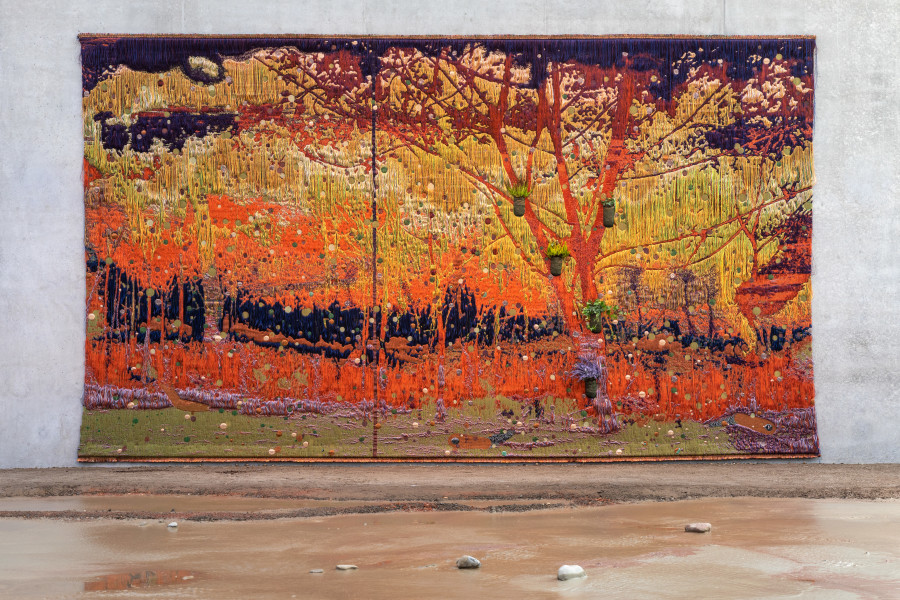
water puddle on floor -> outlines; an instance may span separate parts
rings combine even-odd
[[[454,512],[404,512],[258,521],[179,522],[178,528],[168,528],[166,520],[98,519],[84,521],[48,519],[0,519],[0,598],[391,598],[644,598],[900,598],[900,500],[884,502],[737,498],[547,510],[521,513]],[[589,575],[584,579],[557,582],[556,571],[563,564],[580,564]],[[483,561],[480,570],[457,570],[454,560],[467,553]],[[684,533],[684,524],[699,521],[712,522],[712,533]],[[352,571],[336,571],[336,564],[357,564]]]

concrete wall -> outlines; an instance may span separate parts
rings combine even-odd
[[[553,0],[414,0],[377,3],[360,0],[281,0],[265,3],[248,0],[58,0],[39,2],[0,0],[0,315],[0,468],[75,465],[80,425],[84,328],[83,212],[81,190],[81,95],[78,32],[96,33],[527,34],[815,34],[818,39],[815,147],[817,178],[814,201],[814,361],[822,462],[900,462],[900,293],[900,210],[897,143],[900,138],[898,56],[900,5],[895,0],[779,2],[752,0],[559,1]]]

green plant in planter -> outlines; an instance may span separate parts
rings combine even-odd
[[[603,213],[603,223],[604,227],[609,228],[615,225],[615,199],[607,199],[602,201]]]
[[[603,319],[610,321],[618,318],[619,307],[607,304],[604,300],[594,300],[585,304],[582,308],[582,314],[591,330],[596,333],[602,330]]]
[[[526,182],[518,182],[507,186],[507,191],[513,199],[514,216],[523,217],[525,213],[527,199],[530,195],[531,192]]]
[[[570,256],[570,251],[565,243],[555,241],[551,241],[546,250],[546,255],[550,260],[550,271],[553,276],[557,276],[561,275],[563,263],[564,260]]]

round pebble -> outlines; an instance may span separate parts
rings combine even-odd
[[[572,579],[586,577],[586,573],[582,567],[578,565],[564,565],[559,568],[557,575],[557,580],[564,581]]]

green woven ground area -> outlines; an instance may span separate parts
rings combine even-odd
[[[458,409],[444,421],[419,417],[419,411],[383,416],[376,430],[371,420],[311,414],[293,415],[289,417],[256,417],[222,409],[190,415],[177,409],[83,411],[81,457],[162,458],[222,457],[247,458],[265,457],[290,458],[373,457],[373,436],[377,430],[377,457],[450,457],[473,457],[500,458],[685,456],[735,453],[723,428],[710,428],[695,422],[683,421],[680,428],[677,423],[649,421],[645,424],[623,424],[618,431],[602,435],[586,412],[565,410],[574,406],[574,402],[558,399],[553,406],[559,411],[552,418],[530,419],[507,418],[499,412],[509,402],[502,398],[499,411],[495,399],[486,399]],[[514,433],[508,440],[484,449],[459,448],[450,440],[470,436],[484,439],[507,432]],[[434,415],[434,408],[421,410],[423,415]]]

